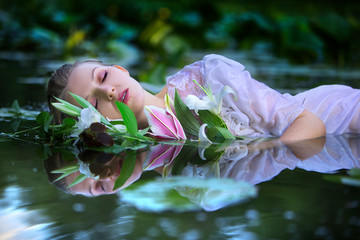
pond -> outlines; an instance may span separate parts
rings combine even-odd
[[[157,145],[140,152],[133,159],[135,164],[141,162],[139,172],[134,172],[134,184],[115,194],[102,194],[96,198],[65,193],[50,183],[46,168],[53,164],[48,156],[49,147],[34,143],[32,134],[21,141],[8,138],[3,134],[1,141],[0,233],[1,239],[358,239],[360,235],[360,201],[359,174],[355,168],[360,168],[360,135],[329,136],[325,139],[301,143],[298,147],[308,150],[305,158],[295,157],[287,146],[279,145],[268,148],[261,148],[261,142],[250,144],[244,140],[216,146],[214,152],[221,148],[219,161],[203,161],[201,157],[171,161],[171,157],[154,162],[159,151],[172,153],[180,148],[181,152],[199,151],[198,146],[186,145]],[[0,105],[2,109],[1,132],[12,133],[19,127],[23,129],[34,125],[34,116],[40,111],[45,109],[44,84],[48,73],[62,62],[19,53],[0,53],[0,62],[3,78],[1,82]],[[338,70],[325,66],[294,66],[284,61],[263,53],[260,48],[259,52],[221,53],[245,64],[256,78],[280,90],[294,93],[320,84],[341,83],[360,88],[358,80],[359,72],[355,70]],[[124,164],[124,155],[120,158],[103,154],[82,154],[81,160],[88,159],[100,172],[104,170],[116,171],[118,164]],[[8,108],[16,98],[27,113],[14,118]],[[69,160],[68,165],[80,166],[73,153],[59,148],[56,153]],[[189,62],[200,59],[204,52],[185,57]],[[90,191],[85,180],[74,186],[86,186],[87,196]],[[315,148],[322,140],[326,145],[320,149]],[[164,177],[170,172],[178,177]],[[111,170],[112,162],[116,163],[115,170]]]

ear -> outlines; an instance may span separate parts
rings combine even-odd
[[[116,65],[113,66],[123,71],[124,72],[128,73],[128,71],[124,68],[120,66]]]

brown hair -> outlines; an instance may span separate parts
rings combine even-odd
[[[54,114],[54,122],[57,124],[61,123],[63,119],[67,116],[59,111],[53,107],[51,103],[56,102],[56,100],[54,97],[62,99],[65,97],[67,84],[71,73],[77,66],[83,63],[90,62],[96,62],[102,64],[102,61],[94,59],[82,61],[77,61],[72,64],[65,64],[60,67],[53,72],[48,82],[46,90],[47,100],[48,106],[50,110],[50,114]]]
[[[68,185],[66,182],[66,178],[63,178],[57,181],[54,181],[63,174],[59,173],[52,173],[53,170],[55,170],[59,169],[63,167],[67,164],[69,164],[69,163],[63,160],[61,153],[55,152],[57,153],[53,153],[53,155],[49,156],[44,162],[44,166],[48,177],[48,181],[59,189],[66,193],[68,193],[73,194],[69,188],[68,189]]]

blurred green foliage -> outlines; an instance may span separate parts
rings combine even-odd
[[[359,40],[360,34],[360,4],[350,1],[333,2],[325,1],[293,1],[223,0],[219,1],[191,0],[170,1],[166,0],[138,0],[134,1],[114,0],[89,1],[81,0],[55,0],[51,1],[37,0],[18,0],[6,1],[2,0],[0,4],[0,50],[16,51],[45,52],[55,57],[62,57],[86,55],[96,58],[104,54],[120,57],[137,52],[127,50],[137,48],[147,59],[157,63],[164,62],[168,65],[178,65],[182,55],[192,49],[220,50],[225,49],[251,49],[258,43],[265,43],[274,54],[301,63],[326,62],[340,67],[359,62],[360,48]]]

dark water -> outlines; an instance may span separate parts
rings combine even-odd
[[[167,195],[162,199],[157,198],[162,192],[151,195],[139,202],[134,197],[143,182],[148,182],[161,175],[153,171],[144,171],[137,185],[122,193],[94,197],[66,194],[50,184],[44,166],[45,155],[43,146],[4,138],[1,139],[0,184],[0,239],[360,239],[360,188],[355,186],[332,181],[327,176],[349,176],[347,169],[360,166],[360,136],[329,136],[322,151],[306,159],[301,160],[292,155],[288,148],[280,146],[266,150],[260,150],[255,147],[249,150],[247,144],[239,143],[231,149],[236,153],[219,161],[220,176],[229,176],[237,183],[249,182],[256,185],[256,194],[249,194],[249,188],[244,193],[243,198],[238,196],[229,206],[216,205],[211,209],[204,210],[204,203],[207,198],[212,199],[220,196],[219,186],[224,182],[212,186],[218,188],[214,195],[198,194],[200,200],[191,211],[177,208],[186,200],[191,198],[196,191],[189,191],[183,197]],[[266,55],[240,53],[235,55],[228,52],[228,56],[244,62],[259,80],[263,80],[273,87],[280,89],[290,89],[294,92],[325,83],[345,83],[354,87],[359,87],[355,76],[360,76],[356,70],[337,70],[327,67],[291,66],[285,62]],[[60,64],[59,62],[36,58],[26,55],[9,55],[2,53],[0,61],[0,66],[2,73],[0,103],[2,107],[9,107],[15,98],[28,110],[40,110],[44,108],[44,84],[48,71]],[[217,170],[206,165],[199,164],[196,169],[190,162],[181,172],[191,174],[208,171],[210,177],[217,177]],[[1,122],[1,132],[13,132],[15,118],[3,118]],[[21,127],[34,126],[34,122],[19,118]],[[164,206],[163,199],[170,203],[165,211],[157,211],[156,206]],[[189,59],[199,59],[200,53],[189,57]],[[234,194],[234,190],[228,189],[227,196]],[[242,186],[236,185],[235,189],[246,189]],[[207,189],[200,182],[199,189]],[[155,193],[161,187],[150,190]],[[145,201],[154,201],[150,205]]]

